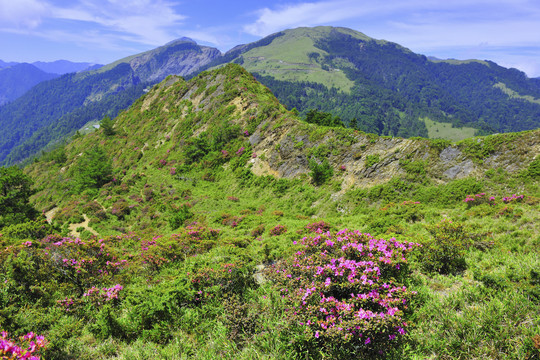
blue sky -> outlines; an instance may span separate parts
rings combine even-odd
[[[383,39],[398,43],[418,53],[444,58],[492,60],[503,66],[518,68],[532,77],[540,76],[540,1],[536,0],[357,0],[313,1],[281,0],[202,1],[190,0],[0,0],[0,59],[6,61],[28,62],[64,59],[105,64],[130,55],[151,49],[183,36],[192,38],[201,44],[213,46],[224,52],[236,45],[251,42],[280,30],[302,26],[328,25],[349,27],[377,39]]]

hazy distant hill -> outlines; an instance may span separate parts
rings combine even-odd
[[[49,73],[60,74],[60,75],[73,72],[78,72],[88,70],[94,70],[104,65],[85,62],[72,62],[65,60],[59,60],[51,62],[44,62],[38,61],[31,64],[42,70]]]
[[[15,62],[5,62],[1,60],[0,61],[0,69],[12,66],[18,64]]]
[[[0,69],[0,106],[17,98],[37,84],[43,81],[52,79],[58,76],[58,75],[45,72],[30,64],[22,63],[4,67]]]

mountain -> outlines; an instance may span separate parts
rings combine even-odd
[[[270,88],[288,108],[297,108],[303,115],[311,108],[327,111],[342,118],[349,125],[365,131],[386,135],[415,136],[428,136],[429,131],[425,119],[451,124],[456,128],[465,126],[477,129],[481,133],[508,132],[539,128],[540,124],[540,83],[535,79],[528,79],[525,74],[515,69],[507,69],[489,61],[430,60],[395,43],[373,39],[351,29],[330,27],[289,29],[269,36],[256,43],[235,47],[212,65],[219,66],[219,61],[239,63]]]
[[[65,60],[58,60],[51,62],[44,62],[38,61],[31,64],[48,73],[58,74],[61,75],[69,73],[90,70],[95,70],[103,65],[85,62],[73,62]]]
[[[538,336],[540,187],[540,130],[484,136],[453,143],[442,139],[407,139],[369,134],[357,130],[309,124],[280,104],[270,90],[237,64],[230,64],[186,80],[176,76],[166,78],[113,120],[104,121],[98,131],[80,136],[31,163],[22,171],[13,167],[0,172],[6,208],[0,206],[0,301],[0,320],[7,352],[17,340],[14,334],[37,331],[36,347],[48,344],[38,355],[48,359],[169,359],[181,356],[200,359],[231,358],[373,359],[468,358],[535,358]]]
[[[117,181],[107,186],[120,186],[147,169],[156,169],[161,174],[154,180],[145,177],[146,182],[160,181],[163,186],[176,177],[170,175],[188,173],[192,167],[211,174],[223,167],[235,169],[240,177],[250,179],[255,175],[291,179],[305,179],[311,176],[316,184],[331,179],[344,190],[354,187],[366,188],[395,181],[402,186],[418,180],[440,184],[473,176],[480,176],[490,169],[502,168],[509,173],[517,173],[528,167],[540,149],[540,130],[521,133],[494,135],[453,144],[448,141],[381,137],[351,129],[322,127],[304,122],[296,115],[283,107],[269,90],[238,65],[229,64],[219,69],[203,73],[187,82],[179,77],[170,77],[158,84],[114,120],[114,135],[106,135],[101,130],[76,139],[65,147],[63,161],[48,157],[29,166],[28,171],[44,189],[34,199],[41,209],[66,203],[81,195],[79,156],[97,145],[110,163],[112,170],[109,181],[114,177]],[[95,187],[88,191],[95,196]],[[154,222],[150,217],[142,222]]]
[[[221,52],[214,48],[199,45],[189,38],[182,38],[155,49],[122,59],[112,63],[98,70],[100,72],[109,70],[120,64],[128,63],[136,75],[144,82],[156,83],[162,80],[169,75],[175,75],[184,76],[196,72],[209,62],[217,58],[221,57]]]
[[[0,135],[0,163],[12,164],[20,162],[55,144],[67,135],[72,134],[90,121],[99,121],[105,116],[113,117],[121,110],[126,108],[144,93],[145,87],[172,74],[185,75],[221,55],[219,50],[198,45],[190,41],[180,40],[147,52],[129,57],[92,71],[66,74],[56,79],[40,83],[15,101],[0,108],[0,125],[4,130]]]
[[[23,63],[1,68],[0,71],[0,106],[12,101],[20,96],[37,84],[43,81],[52,79],[58,76],[58,75],[45,72],[30,64]]]
[[[0,69],[8,67],[15,65],[19,64],[18,63],[14,62],[5,62],[1,60],[0,61]]]
[[[312,108],[336,115],[349,127],[375,134],[410,138],[417,136],[458,140],[478,134],[488,134],[536,129],[540,126],[540,80],[527,78],[525,74],[515,69],[507,69],[489,61],[431,60],[392,42],[374,39],[354,30],[336,27],[317,27],[284,30],[253,43],[237,46],[223,55],[216,49],[197,45],[192,39],[183,38],[153,50],[125,58],[94,71],[79,73],[66,83],[67,94],[73,91],[80,94],[75,103],[66,96],[61,107],[57,96],[43,88],[43,93],[28,93],[25,99],[9,108],[0,109],[0,118],[13,132],[0,135],[0,163],[17,163],[40,151],[54,139],[59,139],[84,125],[84,121],[97,121],[107,114],[115,115],[121,105],[110,111],[81,111],[89,104],[101,104],[101,100],[111,95],[119,94],[131,84],[155,83],[172,74],[189,77],[231,62],[240,64],[271,90],[288,109],[296,108],[303,116]],[[104,88],[92,78],[106,75],[110,71],[125,72],[125,76]],[[53,125],[61,116],[64,120],[61,130],[51,135]],[[76,110],[86,114],[73,121],[70,114]],[[53,110],[47,110],[49,102],[57,102]],[[17,129],[17,124],[27,123],[25,130]],[[49,84],[56,87],[61,85],[61,80]]]

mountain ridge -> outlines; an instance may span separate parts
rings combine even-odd
[[[164,178],[160,181],[172,181],[168,178],[191,167],[206,169],[211,173],[221,168],[234,168],[238,177],[246,178],[270,176],[276,178],[308,180],[316,167],[325,166],[333,174],[330,178],[341,189],[338,193],[355,188],[371,188],[377,185],[414,183],[417,170],[428,181],[440,184],[459,179],[480,176],[490,169],[500,168],[509,173],[517,173],[528,166],[540,151],[540,130],[509,134],[493,135],[455,143],[424,139],[407,139],[377,136],[350,129],[322,127],[304,122],[281,105],[269,90],[238,65],[229,64],[219,69],[203,73],[187,82],[178,77],[169,77],[157,85],[116,118],[114,128],[116,135],[105,136],[101,130],[75,140],[65,148],[66,160],[59,164],[46,159],[28,166],[27,170],[44,188],[34,199],[43,210],[68,201],[77,171],[78,156],[98,144],[110,160],[117,181],[124,182],[147,168],[160,168]]]
[[[355,30],[331,27],[285,29],[253,43],[240,45],[223,54],[219,50],[198,45],[190,39],[182,38],[161,47],[122,59],[96,70],[76,74],[71,85],[74,90],[80,84],[87,84],[86,97],[81,106],[65,106],[65,111],[55,115],[57,119],[89,105],[142,83],[154,83],[172,74],[190,77],[204,70],[232,62],[241,64],[274,92],[280,101],[290,109],[295,108],[303,115],[310,109],[318,109],[340,117],[346,125],[364,131],[382,135],[408,137],[421,136],[426,137],[439,131],[433,124],[445,122],[457,129],[461,127],[474,128],[478,134],[517,131],[537,128],[540,117],[540,104],[526,99],[540,98],[540,82],[529,78],[518,70],[505,69],[491,62],[434,62],[395,43],[373,39]],[[17,163],[43,149],[42,145],[32,147],[35,137],[51,140],[70,134],[89,121],[99,121],[108,112],[101,110],[84,118],[88,121],[72,121],[73,126],[63,125],[60,134],[49,135],[53,118],[46,120],[40,119],[41,111],[25,117],[32,130],[15,142],[0,140],[0,162]],[[113,71],[125,72],[125,77],[106,87],[92,83],[92,77]],[[38,96],[36,92],[4,112],[2,121],[21,122],[11,115],[28,106],[36,106],[28,99]],[[116,109],[107,115],[115,115]]]

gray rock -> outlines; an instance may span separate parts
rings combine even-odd
[[[450,179],[463,178],[469,176],[474,169],[474,164],[470,159],[452,167],[444,172],[443,175],[444,175]]]
[[[452,147],[450,146],[443,150],[440,154],[440,159],[445,163],[452,161],[461,155],[462,155],[461,151],[457,148]]]

